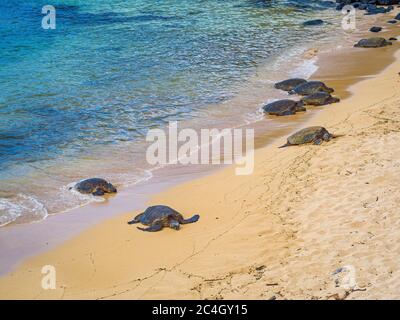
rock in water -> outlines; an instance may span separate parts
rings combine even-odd
[[[384,39],[385,38],[377,37],[372,37],[374,38],[362,39],[358,42],[358,43],[354,45],[354,47],[371,48],[375,48],[387,46],[392,44],[391,42]]]
[[[373,27],[368,31],[373,32],[375,32],[376,33],[381,31],[382,29],[382,27],[379,27],[375,26]]]
[[[292,78],[276,83],[275,83],[274,87],[281,90],[288,91],[292,90],[295,87],[299,85],[308,82],[304,79],[298,78]]]
[[[306,26],[312,26],[321,25],[325,22],[323,20],[319,19],[314,19],[316,20],[311,20],[303,22],[303,25]]]
[[[339,102],[340,100],[339,98],[333,97],[328,93],[324,92],[317,92],[310,95],[304,97],[300,100],[306,105],[309,105],[320,106]]]
[[[279,100],[268,104],[263,107],[264,112],[271,115],[282,116],[288,115],[292,115],[300,111],[305,111],[307,110],[303,107],[303,103],[300,101],[296,101],[288,99],[282,99],[284,100]]]

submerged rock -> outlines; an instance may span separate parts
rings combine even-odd
[[[314,19],[316,20],[311,20],[303,22],[303,25],[306,26],[312,26],[321,25],[325,22],[323,20],[319,19]]]
[[[373,48],[382,47],[393,44],[391,42],[384,39],[385,38],[377,37],[372,37],[374,38],[365,39],[361,39],[358,43],[354,45],[354,47],[371,48]]]
[[[288,99],[282,99],[284,100],[279,100],[268,104],[263,107],[264,112],[271,115],[282,116],[295,114],[296,112],[305,111],[306,111],[301,101],[296,101]]]

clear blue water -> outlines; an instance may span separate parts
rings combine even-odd
[[[161,126],[172,120],[181,120],[193,117],[215,104],[231,99],[237,92],[237,88],[268,58],[278,56],[297,45],[323,38],[320,28],[304,28],[301,22],[310,18],[321,17],[333,19],[332,3],[325,1],[201,0],[176,0],[50,1],[57,11],[57,30],[42,30],[41,25],[41,9],[49,0],[0,0],[0,226],[29,212],[42,217],[44,211],[52,213],[66,207],[73,202],[70,197],[54,205],[60,198],[59,192],[67,182],[80,176],[78,167],[91,173],[99,173],[108,166],[104,161],[96,162],[95,150],[110,150],[110,154],[128,142],[133,143],[143,138],[149,128]],[[89,159],[93,161],[79,167],[77,159]]]

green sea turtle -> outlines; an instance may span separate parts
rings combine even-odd
[[[284,100],[279,100],[268,104],[263,107],[264,112],[271,115],[283,116],[288,115],[292,115],[300,111],[306,111],[301,101],[296,101],[288,99],[282,99]]]
[[[383,47],[388,45],[392,45],[392,43],[381,37],[371,37],[373,38],[363,39],[359,40],[357,44],[354,45],[354,47],[371,48]]]
[[[289,146],[309,143],[313,143],[316,145],[322,144],[322,141],[328,141],[336,136],[330,134],[324,127],[316,126],[311,127],[305,128],[295,133],[287,138],[287,143],[279,148],[281,148]]]
[[[297,86],[292,90],[288,92],[291,94],[297,94],[305,96],[318,92],[322,92],[331,93],[335,90],[334,89],[327,87],[323,82],[319,81],[310,81],[308,82]]]
[[[193,223],[198,221],[200,217],[199,215],[195,215],[188,219],[184,219],[180,213],[169,207],[164,205],[156,205],[148,208],[142,213],[138,215],[132,220],[127,223],[132,224],[141,223],[150,227],[144,228],[138,227],[139,230],[152,232],[159,231],[164,227],[169,227],[179,231],[180,225],[183,224]]]
[[[73,187],[69,188],[71,189],[73,188],[83,194],[91,194],[95,196],[101,196],[105,194],[106,193],[116,193],[117,189],[110,183],[103,179],[99,178],[93,178],[85,180],[79,182]]]
[[[301,84],[303,84],[307,82],[305,79],[297,78],[291,78],[277,83],[276,82],[274,86],[277,90],[278,89],[285,91],[290,91],[294,89],[297,86]]]
[[[339,98],[333,97],[328,93],[324,92],[317,92],[310,95],[303,97],[301,100],[305,105],[309,105],[320,106],[338,102],[341,100]]]

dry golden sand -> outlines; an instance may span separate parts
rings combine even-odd
[[[245,298],[268,299],[274,296],[279,299],[307,298],[325,299],[337,293],[340,298],[345,296],[345,289],[335,287],[333,271],[344,265],[354,265],[358,287],[367,290],[349,292],[347,299],[373,298],[398,298],[400,294],[399,256],[400,252],[400,192],[398,188],[400,181],[400,85],[399,76],[400,64],[398,60],[379,76],[353,86],[355,95],[339,104],[328,107],[309,123],[323,125],[335,133],[343,136],[320,146],[309,145],[282,149],[277,149],[283,140],[256,152],[256,166],[254,175],[241,177],[235,176],[232,168],[177,187],[155,198],[153,203],[166,203],[186,213],[200,212],[202,218],[198,223],[185,226],[178,232],[169,229],[154,234],[140,232],[125,223],[132,214],[121,216],[95,227],[56,249],[29,260],[11,274],[0,280],[0,298],[139,298],[143,299],[158,298]],[[41,290],[41,267],[48,264],[57,268],[57,290]]]
[[[198,223],[184,226],[178,233],[168,228],[158,233],[144,233],[125,223],[136,213],[125,214],[100,224],[53,250],[30,259],[18,267],[15,271],[0,279],[0,298],[71,299],[260,299],[315,299],[342,298],[353,299],[400,298],[400,272],[399,268],[400,244],[400,114],[400,54],[396,54],[396,61],[382,73],[351,87],[354,95],[338,104],[328,106],[306,125],[324,125],[334,133],[342,136],[320,146],[309,145],[278,149],[285,139],[280,139],[265,148],[256,151],[254,175],[246,176],[235,176],[234,167],[178,186],[152,199],[152,204],[167,204],[188,215],[195,213],[202,215]],[[346,265],[354,266],[357,284],[352,291],[336,286],[333,271]],[[57,290],[43,290],[41,286],[43,265],[55,265],[57,273]],[[372,49],[373,54],[383,53],[385,49]]]

